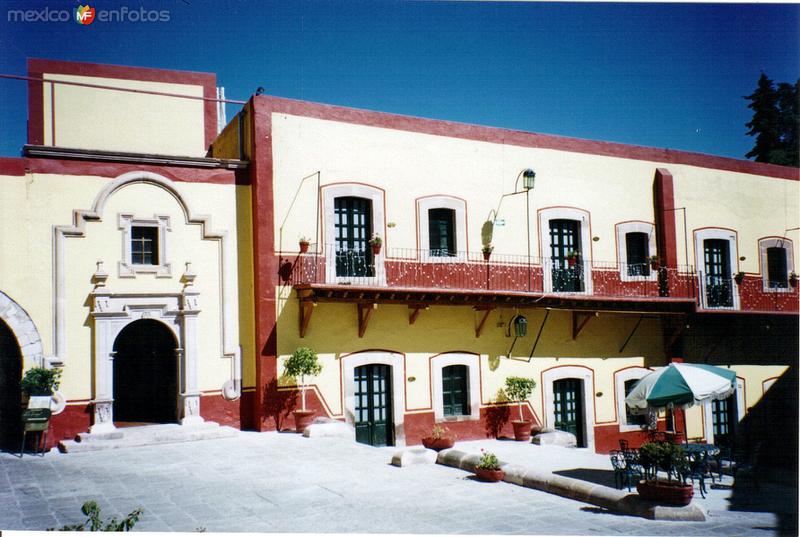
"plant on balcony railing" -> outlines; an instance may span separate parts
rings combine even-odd
[[[374,255],[379,255],[381,251],[382,243],[382,239],[378,233],[374,233],[369,241],[370,246],[371,244],[372,251]]]
[[[489,260],[494,249],[494,248],[491,244],[487,244],[482,247],[482,252],[484,259],[484,260],[488,261]]]
[[[733,278],[737,285],[741,285],[744,279],[745,275],[745,273],[741,271],[737,272],[733,275]]]
[[[791,286],[791,287],[796,288],[798,284],[798,276],[795,272],[791,272],[789,276],[789,282]]]

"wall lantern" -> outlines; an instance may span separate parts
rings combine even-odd
[[[523,188],[526,190],[530,190],[534,188],[535,179],[536,175],[535,171],[529,168],[522,171],[523,181]]]
[[[509,324],[509,335],[511,335],[511,330],[513,326],[513,335],[516,337],[523,337],[527,335],[527,327],[528,323],[526,318],[521,315],[515,315],[511,320]]]

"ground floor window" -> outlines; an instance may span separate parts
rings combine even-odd
[[[442,382],[443,412],[444,416],[454,416],[469,415],[468,378],[468,368],[464,365],[453,365],[442,368]]]

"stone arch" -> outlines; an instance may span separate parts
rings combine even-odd
[[[0,318],[9,328],[16,338],[22,357],[24,369],[34,366],[44,366],[43,348],[40,334],[27,312],[4,292],[0,291]]]

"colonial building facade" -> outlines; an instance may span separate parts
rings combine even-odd
[[[283,374],[283,361],[300,345],[318,351],[324,368],[312,383],[310,402],[318,414],[352,424],[354,440],[377,445],[418,444],[436,422],[444,422],[461,440],[510,434],[510,408],[501,388],[507,376],[533,377],[538,385],[523,411],[541,426],[571,431],[581,446],[608,452],[623,438],[635,444],[644,438],[641,420],[627,411],[623,397],[639,377],[673,359],[717,364],[737,371],[737,392],[728,400],[689,410],[677,427],[691,437],[719,443],[759,434],[776,415],[791,428],[797,422],[796,381],[798,300],[794,246],[798,239],[798,172],[794,169],[683,152],[580,140],[386,114],[255,95],[217,136],[213,75],[31,60],[29,144],[24,157],[0,162],[4,232],[0,290],[5,382],[35,363],[63,368],[63,411],[52,419],[57,440],[88,430],[106,431],[131,422],[196,424],[203,419],[262,431],[288,427],[297,392],[295,380]],[[98,117],[77,114],[87,99],[96,107]],[[662,415],[659,427],[674,426]],[[301,253],[301,237],[312,244]]]

